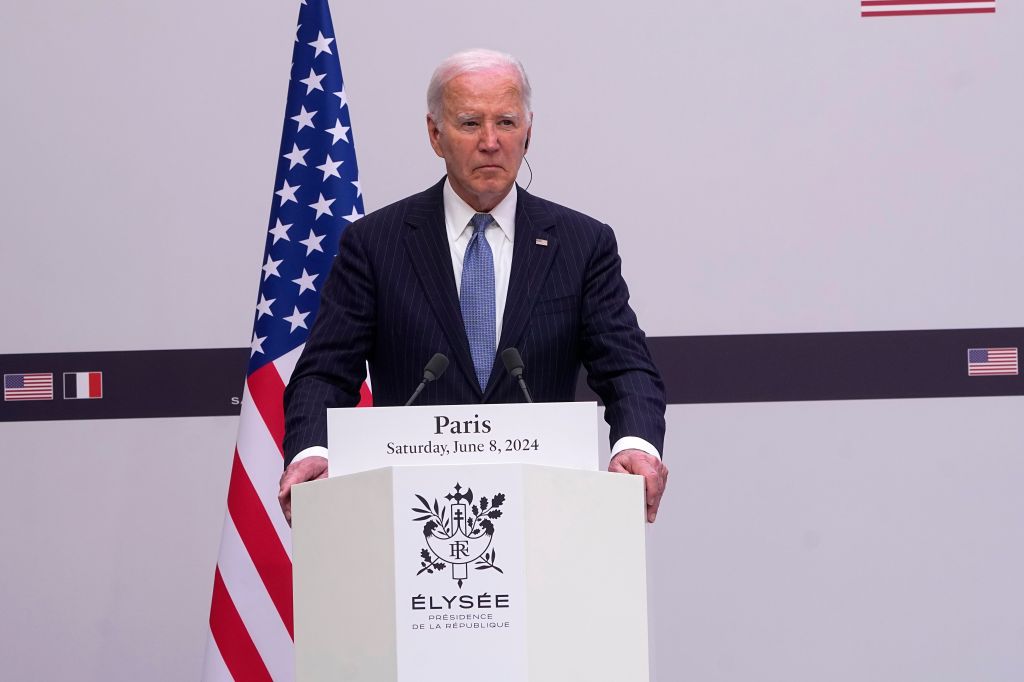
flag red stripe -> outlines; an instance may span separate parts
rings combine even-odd
[[[360,388],[360,399],[357,407],[372,407],[373,405],[372,395],[370,388],[365,381]]]
[[[248,387],[254,403],[261,415],[266,426],[283,457],[284,417],[283,398],[285,386],[273,363],[268,363],[251,374],[247,380]]]
[[[218,567],[215,576],[210,616],[210,627],[213,638],[229,671],[235,680],[273,681],[240,616],[227,590]]]
[[[246,472],[236,449],[231,474],[228,493],[228,509],[239,535],[277,610],[290,636],[294,637],[293,627],[292,574],[291,562],[259,497]]]
[[[990,8],[979,8],[959,9],[937,10],[919,10],[897,11],[862,11],[862,17],[876,17],[897,16],[955,14],[984,13],[995,13],[995,7]]]
[[[89,393],[89,397],[98,397],[102,395],[102,374],[98,372],[93,372],[88,375]]]

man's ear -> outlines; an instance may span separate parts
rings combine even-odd
[[[429,141],[436,155],[441,158],[445,158],[441,147],[439,138],[442,133],[438,124],[434,121],[432,116],[428,113],[426,116],[426,121]]]

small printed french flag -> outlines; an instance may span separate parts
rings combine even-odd
[[[102,372],[63,372],[64,399],[97,399],[103,397]]]

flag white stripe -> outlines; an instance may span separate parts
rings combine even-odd
[[[283,383],[287,385],[293,372],[298,359],[304,347],[304,343],[296,348],[273,361]]]
[[[227,591],[266,667],[273,680],[286,680],[294,677],[294,663],[293,642],[263,582],[238,534],[232,518],[227,514],[225,520],[218,565]]]
[[[209,637],[207,646],[203,673],[201,678],[203,682],[234,682],[214,639],[211,634]]]
[[[277,446],[270,434],[246,386],[243,394],[237,443],[237,448],[241,462],[268,515],[287,554],[291,557],[291,533],[280,507],[276,494],[279,489],[279,483],[283,470],[283,459]]]

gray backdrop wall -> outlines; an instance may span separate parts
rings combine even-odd
[[[1024,327],[1019,298],[1024,282],[1023,99],[1024,49],[1020,8],[1001,0],[994,14],[861,19],[858,2],[523,2],[492,7],[334,2],[333,8],[366,204],[370,210],[428,186],[443,173],[424,136],[424,89],[434,63],[454,50],[483,44],[521,56],[534,82],[533,192],[602,218],[616,228],[635,309],[651,337]],[[659,521],[650,532],[653,659],[657,680],[1010,680],[1024,676],[1024,527],[1021,389],[991,397],[672,405],[665,450],[673,479]],[[246,347],[249,340],[297,11],[293,3],[203,2],[146,3],[53,1],[0,6],[3,240],[0,277],[6,297],[0,354]],[[224,417],[10,422],[0,424],[6,514],[0,515],[0,660],[9,679],[197,679],[201,669],[211,588],[237,419]]]

